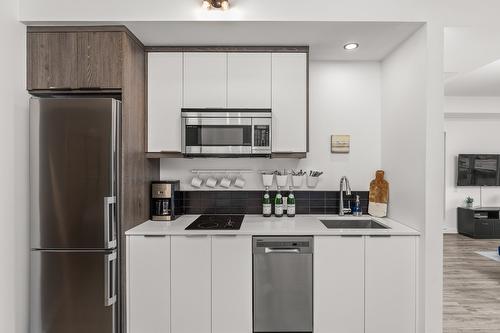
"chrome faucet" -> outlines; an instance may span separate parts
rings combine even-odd
[[[351,194],[351,189],[350,187],[348,178],[345,176],[343,176],[340,181],[340,195],[339,214],[340,216],[344,216],[347,212],[347,214],[351,213],[351,209],[350,207],[344,208],[344,201],[343,194],[345,190],[346,194],[346,195],[350,196]]]

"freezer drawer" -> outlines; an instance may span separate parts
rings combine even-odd
[[[254,237],[253,260],[254,308],[254,332],[313,332],[313,252],[313,237]]]
[[[102,252],[69,252],[47,251],[31,251],[31,310],[30,333],[113,333],[117,332],[117,296],[118,286],[117,255],[116,251]]]
[[[32,249],[108,249],[116,247],[117,221],[117,155],[119,132],[119,116],[120,102],[110,98],[31,98],[30,103],[30,156]]]

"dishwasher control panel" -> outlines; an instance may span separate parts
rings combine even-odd
[[[305,253],[313,253],[313,236],[281,237],[261,236],[263,237],[253,237],[253,253],[269,253],[270,251],[274,251],[293,250],[294,252]]]

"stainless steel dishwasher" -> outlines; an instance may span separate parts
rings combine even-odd
[[[253,326],[254,332],[270,333],[279,332],[313,332],[313,237],[300,236],[296,237],[253,237],[253,311],[254,315]]]

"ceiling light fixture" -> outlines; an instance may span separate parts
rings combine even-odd
[[[214,8],[219,9],[225,10],[229,9],[229,0],[203,0],[202,5],[203,8],[208,9]]]
[[[358,48],[359,46],[359,44],[357,43],[348,43],[344,45],[344,49],[347,50],[354,50]]]

